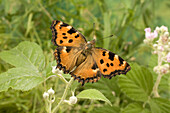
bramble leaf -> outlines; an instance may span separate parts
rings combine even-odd
[[[22,42],[17,46],[14,48],[10,50],[1,52],[0,54],[0,58],[10,64],[16,67],[21,67],[26,68],[37,71],[38,72],[43,70],[45,66],[45,55],[44,57],[43,52],[39,45],[36,45],[38,44],[31,42],[25,41],[23,42]]]
[[[8,70],[8,71],[1,74],[0,75],[0,91],[5,91],[9,88],[11,87],[13,89],[25,91],[29,90],[41,83],[44,80],[42,76],[40,76],[40,74],[35,71],[24,68],[20,68],[22,67],[18,68],[13,68]]]
[[[150,96],[153,86],[153,78],[151,73],[147,68],[141,67],[136,64],[132,64],[131,66],[131,70],[127,73],[127,75],[120,76],[119,79],[119,84],[121,89],[128,97],[137,101],[143,101],[143,102],[147,101],[149,96]]]
[[[76,96],[77,98],[90,99],[99,100],[107,102],[109,105],[112,105],[110,101],[99,91],[95,89],[86,89],[88,90],[84,90],[81,92]]]

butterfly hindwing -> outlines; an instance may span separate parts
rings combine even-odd
[[[60,46],[62,47],[57,47],[54,53],[55,59],[56,57],[57,64],[57,68],[60,68],[58,69],[63,70],[64,73],[68,73],[76,66],[77,60],[80,55],[82,51],[83,50],[79,50],[78,48],[66,46]]]
[[[99,66],[100,71],[104,77],[109,78],[111,78],[116,75],[122,74],[126,74],[130,69],[130,65],[124,60],[119,56],[107,50],[100,48],[93,48],[92,51],[92,55],[95,60],[95,63],[96,61],[98,68]]]
[[[55,20],[54,19],[53,23],[50,28],[51,28],[52,32],[52,41],[54,45],[61,46],[67,46],[78,47],[82,46],[87,42],[84,36],[76,30],[71,26],[61,21]]]
[[[99,69],[92,56],[89,54],[85,60],[84,62],[83,62],[79,65],[78,66],[72,73],[71,71],[72,78],[73,76],[75,80],[76,79],[83,85],[88,82],[96,82],[100,79],[102,74],[101,73],[99,70]]]

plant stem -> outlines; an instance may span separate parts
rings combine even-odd
[[[59,108],[60,105],[62,104],[66,97],[69,89],[74,79],[75,78],[71,78],[69,82],[67,84],[63,95],[60,101],[56,107],[52,110],[52,113],[56,113]]]
[[[159,93],[158,92],[158,88],[162,75],[163,74],[159,74],[153,88],[153,91],[154,97],[160,97]]]
[[[160,97],[160,96],[158,92],[158,87],[163,74],[159,71],[162,71],[160,69],[162,64],[162,60],[161,56],[162,58],[161,54],[162,54],[159,50],[158,53],[158,63],[159,73],[156,81],[154,85],[152,93],[154,94],[154,97]]]

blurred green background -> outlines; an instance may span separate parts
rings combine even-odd
[[[147,27],[151,27],[153,31],[156,26],[166,25],[169,29],[170,23],[169,24],[170,16],[170,0],[0,0],[0,51],[11,49],[23,41],[28,41],[35,42],[40,45],[43,50],[46,57],[46,66],[50,62],[54,61],[53,51],[56,47],[51,43],[52,34],[50,28],[53,20],[60,20],[73,26],[78,30],[85,36],[87,40],[92,40],[93,36],[93,32],[94,30],[97,37],[97,42],[96,46],[111,50],[112,52],[116,53],[129,62],[135,62],[146,67],[148,66],[151,59],[151,50],[147,46],[143,44],[144,34],[144,29]],[[42,95],[45,90],[44,85],[42,84],[38,87],[37,87],[30,91],[24,92],[14,90],[10,89],[6,92],[0,92],[0,112],[4,113],[25,112],[30,112],[35,113],[39,112],[43,113],[45,112],[44,103]],[[66,104],[62,105],[64,109],[60,109],[60,112],[73,113],[86,112],[90,112],[95,109],[95,105],[89,106],[90,100],[83,100],[74,106],[70,106]],[[64,87],[63,83],[59,80],[53,79],[47,80],[47,89],[53,86],[56,91],[58,97],[61,97]],[[4,72],[13,67],[0,59],[0,73]],[[78,88],[77,92],[89,87],[88,84],[87,86]],[[112,34],[115,36],[108,38],[103,38]],[[125,107],[127,103],[125,103],[118,107]],[[115,90],[119,90],[119,87],[115,85]],[[116,96],[112,101],[113,103],[116,102]],[[104,95],[108,98],[107,92],[104,92]],[[93,23],[95,23],[95,28],[93,31]],[[104,105],[99,103],[99,107]],[[116,79],[112,79],[116,83]]]

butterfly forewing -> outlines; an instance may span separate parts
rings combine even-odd
[[[87,42],[84,36],[76,30],[71,26],[61,21],[55,20],[54,19],[53,23],[50,28],[51,28],[52,32],[52,41],[54,45],[61,46],[66,46],[79,47],[83,46]]]
[[[122,74],[126,74],[130,69],[130,65],[120,57],[117,55],[107,50],[100,48],[93,48],[92,51],[92,55],[95,60],[95,61],[97,64],[97,65],[99,68],[103,76],[107,78],[110,78],[116,75]]]

